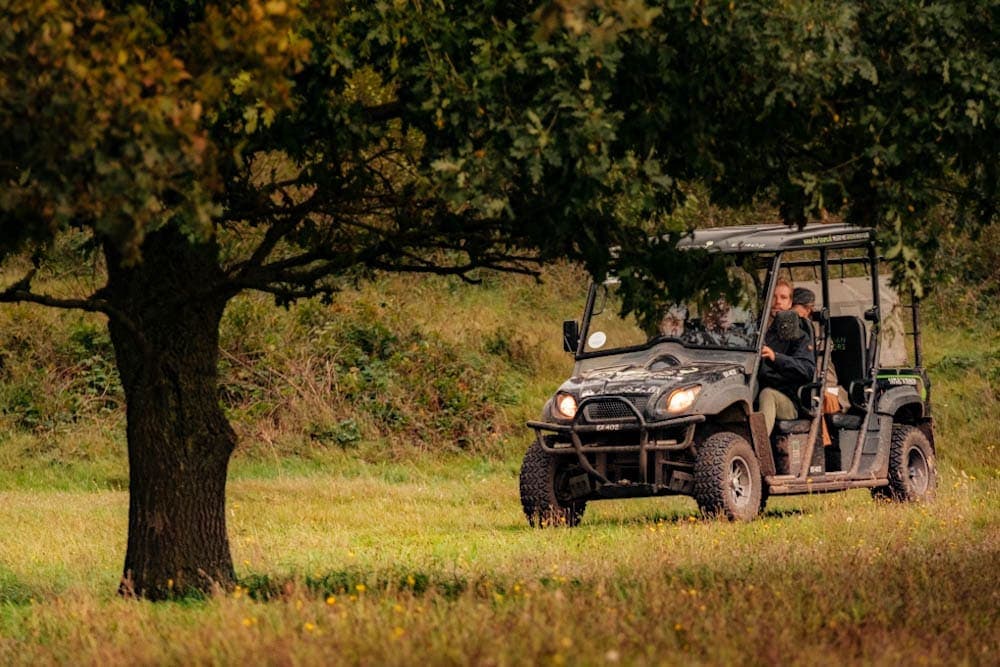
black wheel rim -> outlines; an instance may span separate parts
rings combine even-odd
[[[753,490],[753,482],[749,465],[746,460],[738,456],[733,458],[730,466],[728,483],[729,489],[734,505],[739,508],[747,506],[750,501],[750,497]]]
[[[913,492],[918,495],[922,495],[927,492],[930,475],[928,462],[922,451],[917,447],[912,447],[909,451],[907,457],[907,473],[910,485]]]

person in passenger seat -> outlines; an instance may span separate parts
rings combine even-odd
[[[811,317],[815,307],[815,294],[811,289],[800,287],[795,287],[792,293],[791,310],[795,311],[803,321],[801,326],[808,327],[815,337],[818,334]]]
[[[828,360],[825,373],[823,397],[823,413],[828,414],[837,413],[847,409],[850,404],[846,390],[840,386],[837,374],[832,360]],[[816,336],[816,329],[812,320],[812,314],[815,309],[815,294],[811,289],[796,287],[792,293],[792,309],[804,320],[801,324]]]

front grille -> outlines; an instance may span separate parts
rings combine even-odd
[[[619,399],[597,399],[587,404],[584,409],[584,416],[587,422],[605,422],[636,421],[635,415],[625,402]],[[649,399],[648,395],[621,397],[634,405],[641,415]]]

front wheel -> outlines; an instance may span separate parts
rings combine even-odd
[[[892,432],[888,480],[888,485],[872,489],[872,495],[877,499],[887,499],[900,502],[924,502],[933,500],[936,490],[937,476],[934,452],[925,434],[917,428],[907,425],[893,425]]]
[[[755,518],[761,510],[763,503],[763,483],[757,458],[749,443],[742,437],[732,432],[720,432],[712,435],[698,447],[698,454],[694,470],[694,497],[703,513],[710,516],[721,515],[731,520],[749,521]]]
[[[534,527],[575,526],[580,523],[586,507],[586,501],[572,498],[569,492],[569,478],[573,469],[566,461],[544,451],[536,440],[529,448],[525,455],[520,472],[520,492],[522,507],[530,525]]]

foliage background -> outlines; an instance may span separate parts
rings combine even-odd
[[[329,305],[311,299],[284,309],[274,309],[266,296],[247,294],[231,303],[223,319],[220,398],[241,438],[236,460],[246,462],[289,457],[327,463],[345,456],[377,461],[417,460],[432,454],[465,454],[499,460],[521,455],[527,437],[522,422],[533,417],[571,367],[558,338],[559,322],[580,316],[587,279],[581,268],[556,263],[539,280],[483,273],[481,285],[471,287],[457,278],[388,276],[350,286]],[[0,457],[8,473],[49,459],[52,463],[83,462],[124,477],[124,400],[102,316],[21,305],[0,310],[0,327],[6,333],[0,344]],[[936,398],[935,416],[946,423],[971,399],[977,410],[995,407],[1000,393],[1000,356],[988,332],[998,321],[997,226],[990,226],[975,238],[954,229],[936,239],[941,247],[932,266],[940,281],[925,301],[924,316],[930,327],[925,343]],[[43,275],[52,291],[78,288],[82,278],[67,271],[75,240],[65,237]],[[957,444],[942,449],[943,460],[974,471],[996,466],[987,450]],[[986,433],[990,426],[970,419],[970,430]],[[715,220],[722,214],[706,206],[700,214]],[[767,212],[737,214],[739,223]]]

